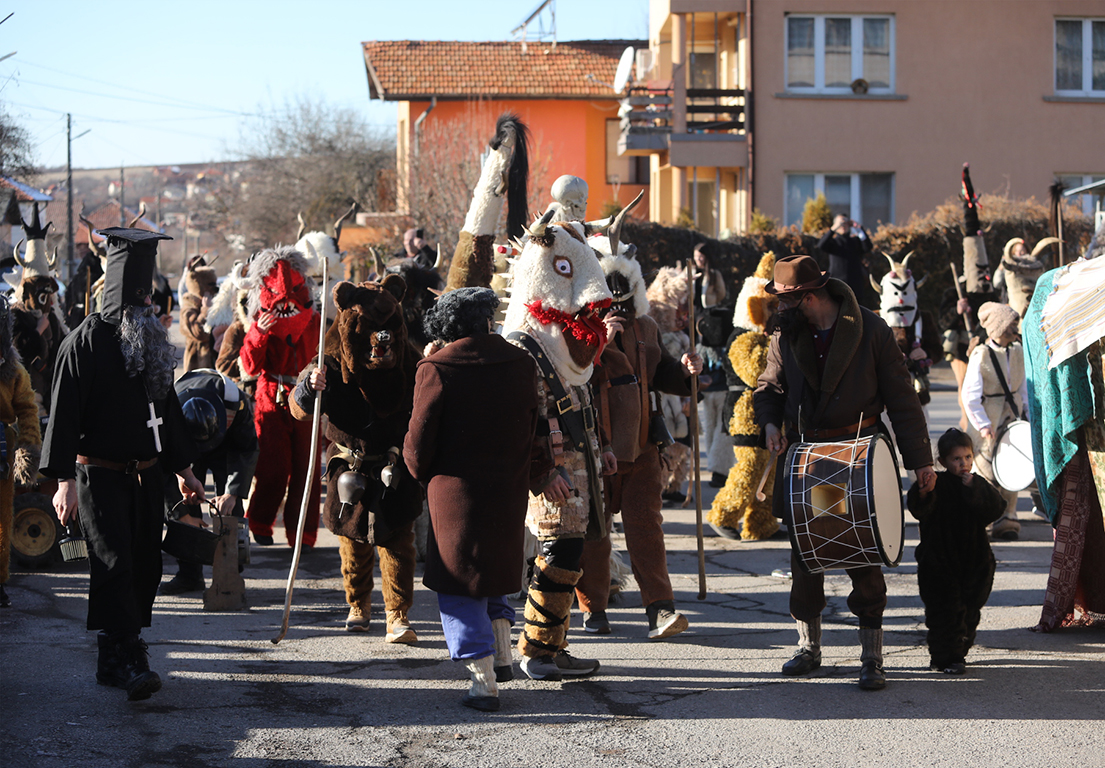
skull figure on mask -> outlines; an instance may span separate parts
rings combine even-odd
[[[588,200],[588,186],[585,180],[576,176],[568,175],[563,175],[554,182],[551,191],[552,196],[559,206],[559,211],[555,221],[584,221]]]

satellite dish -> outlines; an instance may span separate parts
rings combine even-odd
[[[635,52],[633,46],[628,46],[621,56],[615,74],[613,85],[613,89],[619,93],[624,90],[628,82],[634,61]]]

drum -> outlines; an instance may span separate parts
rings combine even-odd
[[[893,448],[884,434],[842,442],[793,444],[788,451],[783,469],[783,486],[791,516],[788,526],[792,544],[804,569],[813,574],[836,568],[845,569],[870,565],[898,566],[903,552],[904,516],[899,470]]]
[[[1034,467],[1030,424],[1023,420],[1014,420],[998,431],[995,441],[992,464],[994,478],[999,485],[1006,490],[1016,492],[1026,489],[1035,482],[1035,471]]]

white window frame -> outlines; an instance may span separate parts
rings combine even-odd
[[[1087,185],[1100,180],[1105,179],[1105,174],[1054,173],[1055,181],[1062,181],[1066,179],[1079,178],[1078,184],[1072,184],[1069,188],[1075,188]],[[1105,194],[1105,193],[1095,190],[1082,193],[1078,196],[1083,214],[1094,217],[1096,209],[1095,200]]]
[[[792,221],[791,212],[787,207],[788,203],[787,196],[788,185],[786,177],[795,176],[814,176],[814,197],[825,192],[825,176],[850,176],[850,185],[849,218],[860,223],[869,230],[877,226],[877,222],[868,222],[862,221],[861,176],[871,173],[888,173],[891,177],[889,209],[890,213],[890,220],[882,223],[887,224],[894,224],[896,203],[896,173],[892,171],[888,172],[824,172],[794,171],[785,173],[783,189],[783,199],[784,222]],[[801,211],[798,211],[797,221],[801,223]]]
[[[1062,96],[1105,97],[1105,89],[1093,90],[1092,85],[1092,68],[1093,64],[1092,53],[1092,26],[1094,22],[1105,23],[1105,17],[1061,17],[1055,17],[1052,27],[1053,35],[1053,74],[1052,81],[1056,96]],[[1082,21],[1082,89],[1058,89],[1057,84],[1058,73],[1057,48],[1057,25],[1058,21]]]
[[[851,82],[863,77],[863,20],[868,19],[889,20],[889,87],[881,88],[869,87],[868,94],[894,94],[896,86],[896,27],[894,14],[873,14],[857,15],[844,13],[836,14],[786,14],[784,21],[783,50],[784,62],[784,90],[789,93],[834,94],[853,94],[851,87],[825,87],[825,18],[849,18],[851,22],[852,53],[851,58]],[[793,87],[789,85],[789,19],[804,19],[814,20],[814,47],[815,85],[811,87]]]

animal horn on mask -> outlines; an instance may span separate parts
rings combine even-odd
[[[1043,249],[1050,245],[1059,243],[1061,241],[1056,237],[1046,237],[1039,241],[1030,254],[1032,258],[1036,258]]]
[[[546,228],[557,211],[553,208],[549,208],[527,231],[532,239],[544,236]]]
[[[433,268],[435,271],[440,269],[444,264],[444,258],[442,254],[440,242],[437,245],[437,256],[434,263]]]
[[[58,246],[55,246],[53,253],[48,259],[47,263],[50,268],[53,269],[57,266],[58,250]]]
[[[339,241],[343,222],[356,211],[358,207],[358,203],[354,201],[350,209],[335,222],[334,227],[335,232],[334,237],[335,245]]]
[[[147,211],[146,204],[142,202],[139,207],[137,215],[127,224],[127,228],[134,228],[137,223],[146,215]]]
[[[615,217],[608,231],[611,255],[618,255],[621,230],[625,220],[631,210],[639,203],[643,196],[643,189],[634,199],[634,200],[619,212]]]
[[[901,260],[901,265],[903,269],[906,269],[908,264],[909,259],[914,255],[915,251],[911,251]]]
[[[25,241],[25,238],[21,237],[13,250],[13,256],[18,265],[25,268],[26,264],[20,256],[19,252],[20,248]]]
[[[307,228],[307,226],[302,214],[302,212],[297,212],[297,219],[299,223],[299,226],[296,237],[296,242],[301,240]]]
[[[93,236],[94,224],[82,215],[79,215],[79,220],[88,228],[88,245],[91,252],[96,256],[100,258],[106,257],[106,241],[99,244],[96,243]]]

